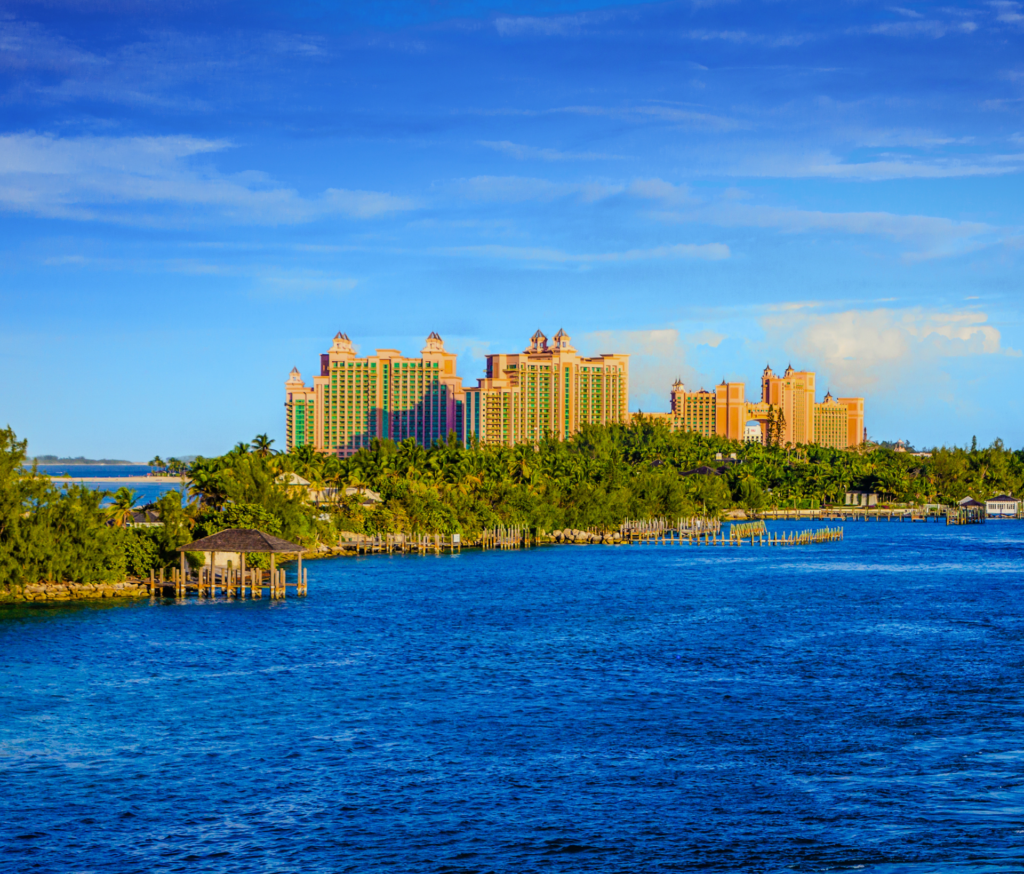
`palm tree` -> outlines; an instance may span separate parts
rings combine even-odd
[[[106,512],[117,527],[125,527],[131,522],[137,503],[137,497],[134,491],[126,487],[120,487],[115,494],[113,502]]]
[[[256,436],[252,441],[251,446],[256,455],[262,458],[265,458],[270,455],[276,454],[271,447],[275,441],[271,439],[265,433]]]

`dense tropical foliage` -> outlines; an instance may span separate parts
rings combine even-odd
[[[154,505],[164,525],[140,529],[128,525],[137,503],[129,490],[118,491],[109,507],[101,506],[102,494],[78,488],[59,491],[45,476],[25,467],[25,446],[10,429],[0,432],[0,583],[53,579],[93,581],[170,566],[178,560],[176,546],[229,527],[256,527],[310,547],[336,543],[343,532],[459,533],[470,542],[484,529],[515,524],[546,532],[560,528],[615,529],[626,519],[720,513],[732,507],[747,509],[841,504],[848,490],[875,492],[891,502],[952,503],[969,494],[979,499],[1024,489],[1024,451],[1008,451],[999,440],[986,449],[935,449],[929,458],[872,446],[851,453],[814,446],[796,448],[733,443],[719,438],[671,432],[661,423],[637,415],[630,424],[587,427],[567,441],[544,440],[537,446],[465,447],[453,437],[426,450],[410,439],[398,444],[378,439],[346,460],[320,454],[306,446],[289,453],[276,453],[267,434],[239,444],[223,456],[173,464],[190,478],[189,501],[172,491]],[[304,478],[310,485],[295,485],[291,474]]]

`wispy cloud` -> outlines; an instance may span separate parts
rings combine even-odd
[[[584,203],[592,203],[626,193],[641,198],[658,200],[665,204],[678,205],[699,203],[686,185],[677,185],[658,178],[635,179],[628,182],[604,180],[588,180],[573,182],[555,181],[534,177],[506,176],[479,176],[457,182],[459,194],[476,200],[517,203],[531,201],[549,202],[561,198],[575,198]]]
[[[587,264],[672,259],[724,260],[730,257],[730,251],[727,245],[719,243],[705,244],[678,244],[642,249],[593,253],[572,253],[557,249],[537,247],[521,247],[498,245],[487,245],[456,247],[434,250],[437,254],[458,255],[468,255],[509,260],[556,264]]]
[[[606,10],[563,15],[543,16],[516,16],[502,15],[494,18],[494,26],[501,37],[530,37],[579,36],[585,33],[589,26],[606,22],[615,14]]]
[[[355,288],[359,281],[350,277],[341,277],[323,272],[304,269],[275,270],[261,271],[256,278],[260,290],[278,297],[300,298],[343,294]]]
[[[538,178],[511,176],[478,176],[456,182],[456,189],[466,197],[478,200],[513,203],[531,201],[549,201],[566,197],[575,197],[585,202],[594,202],[622,192],[626,186],[620,183],[611,183],[603,181],[559,182]]]
[[[587,151],[583,152],[564,151],[551,148],[544,148],[515,143],[508,141],[493,141],[479,140],[477,144],[520,160],[565,161],[588,160],[619,160],[622,156]]]
[[[788,155],[766,158],[759,158],[741,163],[730,170],[731,175],[742,176],[782,178],[826,178],[862,181],[880,181],[900,179],[934,179],[1005,175],[1018,172],[1024,165],[1024,154],[990,155],[967,160],[960,158],[932,158],[925,160],[909,158],[904,156],[885,156],[875,160],[855,162],[844,161],[828,151],[801,156]]]
[[[704,107],[696,104],[651,103],[616,106],[604,106],[583,104],[558,106],[541,109],[507,108],[473,109],[473,114],[488,116],[542,117],[556,115],[603,117],[632,124],[647,124],[655,122],[681,127],[723,132],[743,129],[750,126],[748,122],[707,111]]]
[[[771,48],[781,48],[798,46],[815,38],[812,34],[781,34],[777,35],[760,33],[753,33],[743,30],[725,30],[698,29],[685,32],[683,36],[688,39],[705,42],[718,41],[737,44],[762,45]]]
[[[16,69],[22,74],[6,94],[9,100],[58,103],[92,100],[124,105],[209,111],[214,107],[208,96],[210,84],[230,82],[237,77],[253,78],[266,68],[268,60],[282,66],[322,62],[330,56],[327,42],[321,35],[270,31],[212,35],[204,32],[187,33],[166,29],[145,29],[141,39],[92,42],[92,51],[36,23],[0,17],[0,68]]]
[[[0,135],[0,208],[44,216],[85,220],[143,221],[135,212],[125,213],[125,207],[189,208],[189,220],[196,219],[196,207],[240,223],[283,224],[305,222],[332,215],[366,219],[415,208],[413,200],[383,192],[331,188],[314,197],[304,197],[293,189],[281,186],[261,172],[251,171],[226,175],[195,159],[229,148],[229,142],[182,136],[61,138],[33,133]]]
[[[906,38],[919,37],[927,37],[935,39],[939,39],[949,35],[964,35],[973,33],[978,29],[978,25],[972,21],[960,21],[926,20],[918,20],[884,22],[871,25],[854,27],[847,31],[851,34],[866,34]]]
[[[919,215],[906,215],[880,211],[846,212],[828,212],[748,203],[738,196],[724,196],[717,199],[696,204],[689,208],[655,213],[656,217],[666,221],[705,223],[719,226],[771,228],[786,233],[828,232],[886,237],[914,248],[903,257],[910,261],[959,254],[995,240],[999,229],[985,223],[953,220],[949,218]],[[646,196],[658,200],[657,188],[649,188]]]
[[[1016,25],[1024,25],[1024,8],[1021,3],[1008,0],[992,0],[988,5],[995,11],[997,20],[1001,22]]]

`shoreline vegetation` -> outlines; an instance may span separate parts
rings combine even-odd
[[[426,449],[409,439],[398,444],[379,439],[345,459],[318,454],[310,446],[279,454],[265,434],[220,456],[176,464],[174,472],[188,480],[188,499],[175,489],[145,508],[159,523],[135,528],[134,521],[142,509],[130,488],[118,488],[109,507],[101,506],[108,493],[53,479],[26,464],[26,446],[10,428],[0,431],[0,600],[38,584],[108,587],[117,582],[139,581],[179,563],[177,547],[228,528],[256,528],[303,545],[310,555],[346,554],[345,545],[356,538],[390,535],[458,537],[469,548],[494,529],[523,528],[539,542],[556,542],[551,534],[569,529],[603,537],[619,530],[624,521],[691,516],[755,515],[764,510],[842,506],[847,491],[874,492],[885,502],[952,504],[969,494],[976,498],[1019,491],[1024,484],[1024,451],[1006,449],[998,439],[988,448],[936,449],[928,459],[869,444],[851,452],[818,447],[745,444],[689,433],[672,433],[662,424],[637,414],[628,425],[588,426],[566,441],[545,438],[539,445],[465,447],[453,436]],[[188,555],[192,568],[204,564],[202,554]],[[253,555],[249,566],[259,568],[267,557]]]

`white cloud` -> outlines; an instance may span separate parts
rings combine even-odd
[[[636,249],[614,252],[576,254],[550,248],[491,245],[457,247],[434,251],[443,254],[472,255],[511,260],[564,264],[586,264],[671,259],[723,260],[731,257],[728,246],[718,243],[705,244],[679,244],[643,249]]]
[[[840,312],[820,313],[811,310],[771,313],[761,318],[769,346],[779,346],[808,368],[822,370],[832,382],[833,392],[887,392],[900,390],[907,382],[916,382],[920,391],[921,380],[929,369],[939,366],[944,359],[984,355],[1018,357],[1020,352],[1003,346],[1000,331],[989,323],[986,313],[974,310],[945,311],[931,308],[899,308],[853,309]]]
[[[1001,22],[1017,25],[1024,24],[1024,14],[1021,3],[1015,2],[1010,2],[1010,0],[993,0],[988,5],[995,10],[997,20]]]
[[[686,341],[692,345],[705,345],[715,349],[726,339],[726,335],[707,329],[686,335]]]
[[[224,175],[195,159],[228,148],[228,142],[181,136],[143,137],[94,137],[60,138],[32,133],[0,135],[0,208],[50,217],[153,223],[169,219],[138,216],[138,205],[189,208],[188,219],[195,220],[197,207],[241,223],[283,224],[305,222],[332,215],[367,218],[415,208],[413,200],[382,192],[330,189],[315,197],[305,197],[256,171]]]
[[[688,364],[686,350],[677,328],[666,329],[594,332],[584,335],[577,344],[581,350],[591,354],[613,351],[630,355],[630,404],[632,408],[650,412],[668,409],[671,385],[679,377],[689,386],[700,387],[701,376]]]
[[[635,179],[628,186],[628,193],[636,197],[659,200],[667,204],[680,205],[700,202],[691,193],[689,187],[685,185],[675,185],[659,178]]]
[[[567,161],[576,160],[612,160],[621,159],[621,156],[592,152],[570,152],[547,148],[542,148],[519,144],[508,141],[481,141],[477,144],[497,151],[519,160]]]

